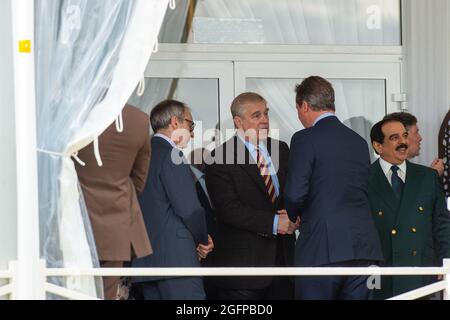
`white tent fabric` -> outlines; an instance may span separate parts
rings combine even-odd
[[[39,202],[41,255],[46,259],[48,267],[79,267],[84,268],[99,266],[91,228],[71,155],[90,143],[104,131],[118,116],[143,74],[153,49],[169,0],[37,0],[36,5],[36,49],[37,119],[39,186]],[[73,277],[61,285],[90,295],[101,296],[100,287],[96,287],[92,277]]]
[[[421,154],[416,161],[424,165],[429,165],[438,154],[438,135],[441,124],[450,107],[450,2],[446,0],[435,0],[431,1],[417,0],[404,1],[403,9],[405,18],[404,25],[405,34],[404,43],[406,49],[407,75],[406,79],[409,104],[409,111],[418,118],[418,125],[423,138]]]

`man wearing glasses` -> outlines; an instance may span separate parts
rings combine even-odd
[[[152,153],[148,178],[144,191],[139,198],[147,230],[153,246],[153,255],[133,260],[133,267],[200,267],[200,261],[206,258],[213,248],[212,238],[208,236],[205,218],[205,212],[198,199],[190,168],[180,149],[185,148],[193,136],[194,124],[190,110],[183,103],[173,100],[166,100],[157,105],[153,110],[150,117],[152,129],[156,133],[151,142]],[[145,300],[205,300],[205,295],[202,278],[198,277],[168,277],[136,277],[133,281],[140,284]]]

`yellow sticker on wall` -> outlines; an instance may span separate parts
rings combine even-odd
[[[31,40],[20,40],[19,43],[19,53],[31,53]]]

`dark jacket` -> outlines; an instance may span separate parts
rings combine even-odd
[[[406,180],[401,199],[396,197],[378,161],[370,167],[369,196],[372,213],[380,238],[385,261],[382,265],[398,267],[402,266],[415,267],[438,266],[442,265],[442,259],[450,257],[450,216],[447,210],[444,196],[437,172],[427,167],[407,162]],[[381,290],[376,290],[376,298],[384,299],[430,284],[437,277],[423,276],[401,276],[399,277],[382,277]]]
[[[300,235],[296,243],[295,256],[295,266],[321,266],[356,260],[378,261],[383,259],[379,239],[370,211],[368,196],[368,182],[370,162],[368,146],[365,140],[356,133],[341,123],[337,117],[332,116],[321,120],[314,127],[297,132],[292,139],[289,163],[289,171],[285,193],[285,202],[288,213],[292,221],[301,216]]]
[[[213,152],[215,163],[206,167],[206,181],[208,190],[216,211],[218,226],[218,234],[216,244],[216,265],[223,267],[271,267],[276,266],[277,254],[284,259],[284,265],[288,266],[292,265],[294,240],[294,236],[273,236],[273,230],[274,217],[278,210],[284,209],[283,192],[286,174],[289,149],[286,143],[271,139],[267,139],[267,147],[275,167],[278,171],[277,176],[280,183],[280,196],[274,205],[270,200],[263,179],[257,166],[244,144],[236,135]],[[224,288],[241,290],[245,289],[250,290],[266,288],[272,281],[272,277],[237,277],[231,278],[227,277],[219,280],[218,285]],[[238,154],[242,156],[240,160]]]
[[[177,160],[183,160],[181,151],[174,148],[166,141],[159,137],[153,137],[151,142],[152,146],[152,154],[149,175],[145,189],[138,199],[141,205],[145,223],[153,248],[153,255],[133,260],[132,267],[200,267],[196,249],[199,243],[208,244],[208,237],[205,219],[205,212],[199,202],[189,165]],[[142,282],[161,279],[161,277],[135,277],[133,282]],[[177,161],[172,161],[173,156]]]

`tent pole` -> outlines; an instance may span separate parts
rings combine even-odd
[[[35,75],[34,52],[34,0],[13,0],[11,4],[12,8],[13,33],[15,106],[17,180],[17,211],[18,215],[17,222],[17,268],[14,281],[15,289],[14,299],[23,300],[32,300],[45,299],[44,285],[42,279],[40,263],[39,243],[38,180],[37,166],[36,109]]]

